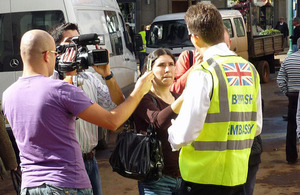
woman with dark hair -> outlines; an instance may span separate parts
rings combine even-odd
[[[157,49],[148,55],[148,56],[145,60],[145,64],[149,63],[154,74],[153,85],[151,89],[143,98],[134,113],[133,116],[137,131],[145,132],[150,123],[152,124],[157,134],[158,138],[161,142],[164,159],[164,164],[163,175],[158,181],[145,181],[139,182],[139,188],[140,194],[177,194],[179,190],[182,181],[179,170],[178,159],[179,151],[173,152],[168,141],[168,128],[171,124],[171,120],[176,118],[177,114],[178,114],[183,100],[183,96],[169,91],[170,86],[173,82],[175,73],[175,58],[168,49]],[[145,65],[143,73],[148,69]]]

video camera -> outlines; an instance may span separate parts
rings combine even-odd
[[[90,65],[91,66],[107,65],[109,62],[108,51],[105,49],[98,49],[97,46],[100,45],[104,45],[104,35],[90,34],[85,34],[71,38],[70,42],[69,44],[61,45],[57,46],[56,50],[59,54],[56,59],[56,63],[55,67],[57,71],[61,74],[61,73],[70,72],[77,69],[79,71],[84,69],[88,69]],[[90,50],[88,49],[87,45],[95,45],[96,49]]]

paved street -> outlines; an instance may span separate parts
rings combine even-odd
[[[266,84],[262,84],[262,95],[265,103],[264,118],[264,125],[262,135],[264,151],[262,155],[262,161],[257,176],[257,181],[254,193],[254,195],[270,194],[273,195],[287,195],[300,194],[300,175],[299,177],[300,168],[299,164],[290,165],[285,162],[285,135],[287,122],[283,120],[282,115],[287,114],[287,98],[282,94],[277,86],[276,81],[277,71],[275,74],[271,74],[270,82]],[[105,195],[118,194],[134,195],[138,195],[136,181],[124,178],[113,172],[108,162],[109,155],[113,147],[113,141],[112,142],[107,150],[97,151],[97,158],[100,170],[102,180],[103,194]],[[15,194],[9,177],[6,177],[4,181],[0,181],[0,195],[10,195]],[[280,55],[276,57],[278,58],[284,59],[285,55]],[[111,135],[111,140],[115,139],[115,135]]]
[[[263,148],[262,161],[257,176],[257,180],[254,194],[259,195],[264,194],[281,195],[300,194],[300,188],[299,184],[300,180],[299,174],[300,168],[299,164],[291,165],[287,164],[285,158],[285,139],[287,122],[283,120],[282,115],[287,114],[288,99],[280,91],[276,83],[276,78],[278,71],[276,74],[272,74],[270,82],[266,84],[262,84],[262,95],[265,102],[264,120],[262,136],[263,142]]]

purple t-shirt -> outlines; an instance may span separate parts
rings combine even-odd
[[[59,80],[54,80],[41,75],[36,76],[22,77],[4,92],[2,101],[4,113],[8,120],[12,128],[20,153],[22,173],[22,188],[27,187],[35,187],[45,183],[54,185],[59,187],[74,188],[91,188],[91,184],[85,169],[79,144],[76,138],[75,129],[75,116],[94,103],[83,93],[82,90],[63,81]]]

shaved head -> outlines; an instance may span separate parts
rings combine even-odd
[[[54,40],[50,34],[45,31],[41,30],[30,30],[25,33],[22,37],[20,47],[20,51],[21,55],[24,65],[24,71],[31,70],[43,74],[45,67],[49,73],[50,74],[52,74],[52,65],[54,69],[55,59],[55,55],[53,59],[50,59],[50,55],[48,51],[55,51],[55,44]],[[46,75],[48,74],[47,72]]]
[[[28,61],[37,60],[39,57],[42,58],[42,52],[50,50],[55,50],[55,44],[53,39],[50,34],[49,35],[46,31],[40,30],[30,30],[24,34],[21,40],[20,50],[23,61]]]

